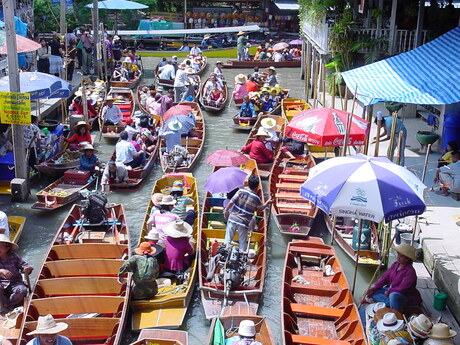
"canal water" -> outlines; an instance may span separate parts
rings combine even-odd
[[[70,206],[63,209],[48,213],[30,209],[35,199],[34,194],[51,182],[47,180],[41,180],[33,184],[32,195],[27,203],[11,203],[9,196],[0,196],[0,209],[10,215],[24,216],[28,219],[19,242],[20,254],[37,269],[32,275],[33,282],[52,240],[58,228],[69,210]],[[277,343],[281,345],[280,298],[284,258],[288,238],[281,235],[275,225],[271,221],[268,238],[268,257],[265,289],[258,314],[268,317],[272,333]],[[247,132],[238,132],[228,127],[232,124],[232,115],[236,113],[236,108],[230,104],[222,113],[215,115],[204,112],[207,130],[204,152],[193,172],[198,181],[201,196],[205,193],[202,188],[213,167],[205,163],[205,158],[214,151],[220,149],[240,149],[247,138]],[[124,203],[133,244],[136,244],[144,215],[155,180],[162,176],[161,166],[157,165],[139,190],[133,192],[109,193],[109,203]],[[189,331],[189,344],[194,345],[203,344],[209,331],[209,324],[205,318],[198,291],[195,291],[186,319],[181,329]],[[291,90],[290,95],[294,98],[302,98],[304,94],[304,81],[300,79],[300,68],[283,68],[278,70],[278,80],[281,86]],[[359,300],[373,274],[373,269],[363,267],[358,272],[355,298]],[[99,138],[99,133],[95,131],[96,137],[95,143],[100,161],[107,162],[114,148]],[[143,59],[145,71],[142,84],[153,84],[153,71],[160,58],[147,57]],[[322,237],[328,244],[331,238],[325,227],[321,212],[319,213],[311,235]],[[337,247],[336,249],[350,283],[353,281],[354,263]],[[224,73],[232,92],[235,76],[239,73],[251,73],[250,69],[225,69]],[[203,82],[214,69],[217,59],[211,58],[206,73],[201,77]],[[136,339],[137,334],[130,332],[130,322],[128,321],[125,343],[127,344]],[[268,187],[265,181],[264,187]]]

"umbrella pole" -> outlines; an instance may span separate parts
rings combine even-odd
[[[342,149],[341,156],[346,156],[346,152],[348,144],[349,137],[349,133],[351,129],[351,122],[352,124],[351,115],[352,117],[351,113],[347,113],[346,134],[345,132],[345,134],[344,141]]]
[[[378,157],[379,151],[380,138],[380,134],[382,123],[382,114],[379,110],[377,113],[377,133],[375,139],[374,157]]]
[[[332,216],[332,223],[331,236],[331,240],[330,245],[332,246],[334,242],[334,238],[336,231],[336,224],[337,218],[336,216]]]
[[[395,142],[396,121],[397,119],[397,112],[393,112],[392,115],[392,123],[390,137],[390,142],[387,153],[387,158],[391,161],[393,161],[394,156]]]
[[[360,219],[359,222],[358,237],[358,241],[356,254],[355,261],[354,273],[352,287],[352,295],[354,295],[355,288],[358,269],[359,258],[361,242],[362,228],[362,219]]]

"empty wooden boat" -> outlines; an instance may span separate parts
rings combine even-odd
[[[105,344],[109,343],[116,345],[120,343],[126,319],[131,285],[130,278],[122,285],[117,282],[117,275],[120,267],[130,256],[130,244],[128,228],[123,206],[118,204],[107,206],[107,219],[97,224],[90,224],[83,214],[82,206],[74,205],[60,227],[52,243],[43,265],[39,271],[38,280],[32,294],[32,298],[25,314],[20,341],[28,341],[34,337],[26,335],[37,327],[38,316],[50,314],[59,322],[65,322],[70,326],[59,334],[69,337],[73,344]]]
[[[259,128],[262,127],[262,121],[265,119],[271,119],[276,125],[272,128],[276,133],[279,140],[277,143],[274,143],[273,155],[275,158],[282,144],[281,140],[284,136],[285,122],[284,118],[276,115],[267,114],[265,115],[259,115],[256,122],[250,132],[246,141],[245,146],[249,144],[256,139],[256,134]],[[257,164],[258,168],[261,178],[265,179],[269,177],[274,161],[273,163]]]
[[[112,88],[113,87],[120,87],[124,88],[135,89],[142,77],[143,71],[143,66],[141,58],[138,55],[137,59],[137,62],[138,74],[134,76],[134,78],[130,80],[126,81],[115,81],[113,76],[110,83]]]
[[[238,327],[241,321],[245,320],[249,320],[253,321],[255,325],[256,333],[255,340],[259,342],[264,345],[275,345],[276,343],[271,333],[268,323],[268,321],[265,317],[256,315],[224,315],[226,316],[215,317],[212,321],[207,341],[204,343],[207,345],[219,344],[216,341],[217,334],[215,337],[214,332],[216,325],[217,320],[220,320],[225,332],[224,333],[228,339],[229,338],[238,335]]]
[[[25,224],[26,218],[27,217],[15,216],[8,216],[8,221],[10,236],[10,240],[14,243],[18,243],[18,241],[22,233]]]
[[[130,88],[112,87],[111,88],[106,96],[112,96],[114,99],[114,105],[119,107],[123,115],[123,120],[127,119],[132,117],[134,112],[135,106],[133,91]],[[114,125],[104,125],[105,119],[102,118],[102,113],[104,106],[102,106],[99,115],[99,124],[102,137],[108,140],[118,140],[120,132],[121,132],[125,129],[126,125],[124,122],[120,124]]]
[[[188,345],[188,333],[184,331],[177,330],[155,329],[142,329],[139,335],[138,340],[129,345],[150,345],[154,344],[163,345]]]
[[[269,190],[270,196],[273,201],[272,208],[272,213],[279,230],[283,234],[296,237],[307,237],[317,213],[317,209],[311,202],[300,196],[300,187],[308,178],[309,170],[316,164],[313,158],[309,153],[304,157],[300,157],[294,160],[290,160],[281,152],[279,152],[272,167],[269,178]]]
[[[337,218],[334,230],[334,224],[328,215],[324,215],[326,225],[330,233],[334,236],[334,240],[351,259],[355,261],[357,257],[358,251],[352,247],[353,237],[353,232],[354,226],[352,225],[344,224],[344,217],[337,217]],[[370,229],[371,229],[371,240],[369,249],[360,249],[359,252],[358,264],[369,266],[378,266],[381,264],[380,255],[379,239],[377,229],[372,222]]]
[[[284,118],[285,118],[287,124],[288,123],[289,123],[296,114],[302,111],[310,109],[310,105],[303,99],[285,98],[281,100],[281,113]]]
[[[182,136],[182,148],[187,149],[182,152],[176,152],[172,154],[165,155],[166,151],[163,152],[162,148],[166,149],[166,140],[161,139],[160,144],[160,163],[165,174],[176,172],[190,172],[197,162],[203,151],[206,130],[204,118],[199,105],[195,102],[181,102],[181,105],[188,105],[192,108],[192,112],[195,117],[195,126],[192,130],[196,133],[197,137]]]
[[[196,266],[196,258],[191,264],[188,277],[189,278],[179,285],[174,277],[167,277],[171,279],[171,286],[160,287],[158,293],[153,299],[147,300],[137,300],[130,302],[133,309],[132,324],[132,329],[137,330],[147,328],[162,328],[177,329],[182,325],[187,309],[192,297],[197,277]],[[194,208],[197,214],[193,229],[193,237],[196,241],[198,237],[199,217],[199,206],[197,186],[195,178],[190,174],[182,174],[178,175],[166,175],[157,180],[153,188],[152,193],[160,193],[166,189],[172,187],[174,181],[179,180],[184,180],[184,194],[194,200]],[[150,216],[151,209],[153,204],[150,199],[145,215],[139,239],[139,242],[143,242],[145,237],[148,233],[147,222]]]
[[[67,169],[77,169],[80,164],[80,159],[81,153],[77,151],[66,150],[59,153],[48,160],[34,167],[43,175],[50,177],[61,177]]]
[[[207,100],[205,89],[206,89],[206,85],[210,79],[209,77],[203,84],[201,88],[200,97],[199,101],[203,109],[208,112],[213,113],[218,113],[225,109],[227,104],[228,96],[228,89],[226,84],[223,85],[223,89],[222,92],[224,96],[222,102],[217,105],[214,103],[209,103]]]
[[[259,304],[259,300],[262,294],[265,280],[266,258],[267,214],[265,210],[257,213],[257,225],[250,238],[250,244],[249,248],[254,250],[254,257],[248,258],[244,265],[243,282],[235,289],[231,288],[227,293],[218,269],[210,273],[210,263],[219,262],[218,251],[218,245],[224,242],[226,230],[226,219],[223,213],[223,205],[225,198],[214,198],[208,191],[204,199],[201,221],[201,230],[199,240],[199,283],[203,308],[207,319],[218,316],[228,308],[238,309],[242,306],[246,308],[250,314],[256,314]],[[254,160],[250,159],[241,169],[246,172],[248,177],[252,175],[259,176],[257,166]],[[260,183],[257,191],[258,197],[264,202],[262,183]],[[237,234],[233,240],[237,241]],[[215,167],[215,171],[220,168]],[[234,241],[232,245],[237,245]]]
[[[333,248],[327,245],[319,238],[311,238],[307,240],[295,240],[288,244],[283,278],[284,284],[282,288],[281,305],[282,336],[284,345],[302,344],[315,345],[366,345],[365,335],[356,306],[349,290],[349,285],[344,272]]]

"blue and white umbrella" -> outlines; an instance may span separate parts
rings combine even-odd
[[[383,219],[387,222],[408,216],[422,214],[426,208],[423,197],[423,192],[426,187],[415,175],[405,168],[395,164],[383,157],[368,157],[361,154],[351,156],[339,157],[327,160],[313,167],[310,171],[308,180],[302,185],[300,190],[301,196],[309,200],[326,213],[330,213],[337,216],[358,218],[379,222]]]
[[[165,122],[164,127],[164,128],[168,128],[169,123],[176,121],[178,121],[182,126],[180,130],[179,131],[181,135],[184,134],[188,134],[195,126],[195,119],[193,116],[187,115],[177,115],[172,117],[171,117]]]
[[[49,74],[38,72],[22,72],[19,74],[20,88],[20,92],[25,93],[30,93],[31,100],[35,100],[43,98],[47,98],[53,94],[57,91],[63,86],[61,78]],[[0,78],[0,92],[10,92],[9,77],[5,75],[5,77]]]
[[[61,79],[62,87],[49,96],[48,98],[65,98],[70,97],[72,90],[72,85],[68,82],[64,80]]]

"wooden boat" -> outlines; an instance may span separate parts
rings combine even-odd
[[[233,123],[234,124],[230,125],[230,128],[238,130],[247,131],[251,131],[257,121],[257,117],[245,117],[239,116],[239,112],[232,117],[232,121]]]
[[[202,63],[199,70],[198,71],[194,73],[189,73],[192,75],[202,75],[206,69],[208,64],[208,62],[207,57],[203,55],[202,58]],[[185,63],[186,60],[191,60],[190,56],[188,56],[184,59],[183,63]]]
[[[271,66],[276,68],[291,67],[301,67],[301,60],[285,61],[278,62],[267,60],[254,60],[240,61],[232,59],[231,60],[227,60],[227,62],[223,64],[223,68],[253,68],[257,66],[260,68],[267,68]]]
[[[138,85],[140,80],[141,80],[143,72],[143,66],[142,61],[140,57],[137,58],[137,63],[139,74],[134,77],[134,79],[127,81],[117,81],[111,80],[111,87],[117,87],[133,89]]]
[[[180,161],[176,163],[173,159],[169,159],[162,151],[163,148],[166,148],[166,142],[163,138],[160,143],[160,161],[164,173],[181,172],[190,172],[197,162],[203,150],[206,130],[203,116],[199,105],[195,102],[181,102],[182,105],[189,105],[193,110],[193,114],[195,115],[196,123],[193,130],[197,135],[197,137],[182,137],[182,146],[188,150],[188,155],[181,163]],[[171,154],[169,158],[172,158]],[[173,165],[177,163],[177,166]]]
[[[160,57],[170,57],[173,55],[180,57],[185,57],[189,55],[189,52],[177,51],[177,50],[182,44],[182,40],[181,42],[177,42],[177,44],[169,50],[137,50],[136,53],[141,56]],[[236,47],[226,47],[222,48],[202,49],[202,52],[209,58],[229,58],[237,56],[237,51]],[[258,46],[253,46],[249,48],[249,54],[254,55]]]
[[[176,329],[180,327],[184,319],[187,309],[192,297],[197,277],[196,266],[196,258],[190,266],[189,277],[184,283],[177,285],[176,281],[173,277],[169,277],[172,281],[171,286],[160,287],[157,295],[152,300],[137,300],[130,302],[133,309],[132,322],[132,329],[137,330],[147,328],[161,328]],[[166,188],[172,186],[174,181],[179,180],[184,180],[184,194],[194,200],[194,208],[197,214],[193,229],[193,237],[196,241],[198,237],[199,217],[200,206],[198,198],[197,183],[192,174],[187,173],[183,174],[165,175],[156,181],[151,194],[160,193]],[[151,209],[153,204],[150,199],[143,221],[139,239],[139,243],[144,241],[144,237],[148,234],[147,222],[150,216]]]
[[[136,97],[136,102],[138,105],[142,113],[146,114],[150,114],[150,113],[141,102],[141,90],[145,87],[149,87],[150,85],[143,84],[137,86],[135,95]]]
[[[216,344],[214,341],[214,329],[215,329],[217,320],[221,320],[220,321],[225,331],[226,337],[232,337],[238,335],[237,330],[239,325],[242,320],[250,320],[254,322],[256,329],[256,333],[255,340],[259,342],[264,345],[275,345],[276,343],[271,333],[267,319],[265,317],[256,315],[227,315],[214,318],[212,321],[207,341],[204,343],[207,345],[211,345]]]
[[[269,178],[269,190],[270,196],[273,201],[272,208],[272,213],[278,228],[282,234],[297,237],[307,237],[317,213],[317,209],[312,203],[300,196],[300,187],[308,178],[309,171],[315,164],[314,158],[309,154],[304,157],[294,160],[290,160],[280,151],[276,157]]]
[[[244,146],[249,144],[256,139],[256,134],[259,128],[262,127],[261,123],[263,119],[269,118],[276,122],[276,126],[272,129],[276,131],[276,133],[280,141],[273,151],[273,155],[275,158],[279,150],[281,145],[281,139],[283,138],[285,126],[285,121],[282,117],[274,115],[266,114],[264,115],[259,115],[256,122],[250,132]],[[264,179],[268,178],[272,169],[273,163],[268,163],[266,164],[257,164],[260,176]]]
[[[281,100],[281,112],[282,116],[286,119],[286,123],[289,123],[296,114],[302,111],[310,109],[310,105],[303,99],[285,98]]]
[[[233,101],[235,106],[239,108],[242,104],[243,102],[243,98],[235,98],[232,96]],[[283,88],[282,91],[284,96],[283,97],[283,98],[287,98],[289,96],[290,90],[290,89]],[[281,113],[281,109],[282,108],[278,107],[276,109],[271,112],[280,114]]]
[[[77,151],[66,150],[59,153],[48,160],[35,166],[35,167],[39,172],[41,174],[50,177],[59,177],[63,175],[66,170],[71,169],[75,169],[79,167],[80,163],[80,159],[81,153]]]
[[[354,261],[356,261],[357,255],[357,250],[353,249],[352,245],[353,231],[354,226],[350,226],[341,224],[345,218],[341,217],[337,217],[335,228],[335,230],[330,216],[324,215],[326,225],[330,233],[334,236],[334,240],[349,257]],[[364,250],[360,249],[359,254],[358,263],[359,265],[374,266],[379,266],[381,263],[380,258],[379,239],[376,227],[372,223],[371,228],[371,245],[369,250]]]
[[[123,114],[123,119],[129,118],[133,116],[134,111],[135,107],[135,102],[133,92],[130,88],[126,88],[112,87],[108,92],[107,96],[111,96],[115,99],[114,104],[119,107]],[[108,126],[104,125],[104,120],[102,117],[102,111],[103,107],[102,106],[99,115],[99,124],[102,137],[108,140],[119,140],[119,133],[125,130],[126,124],[110,125]]]
[[[26,334],[36,328],[38,316],[52,314],[57,322],[64,322],[70,326],[59,334],[70,338],[73,344],[104,344],[108,343],[116,345],[120,343],[125,323],[130,293],[130,277],[123,286],[118,283],[117,276],[120,267],[130,256],[130,243],[128,227],[123,206],[118,203],[107,207],[108,220],[97,224],[89,224],[83,215],[81,206],[74,205],[60,227],[52,243],[43,265],[39,271],[38,278],[28,307],[24,314],[22,333],[19,339],[26,342],[34,337]]]
[[[22,233],[25,224],[26,218],[27,217],[15,216],[8,216],[8,221],[10,236],[10,240],[14,243],[18,243],[18,241]]]
[[[142,329],[139,335],[138,340],[129,345],[150,345],[154,344],[163,345],[188,345],[188,333],[184,331],[175,330],[157,329]]]
[[[217,106],[215,105],[207,104],[207,102],[205,96],[205,88],[207,83],[210,79],[209,77],[203,84],[201,88],[200,97],[199,101],[201,105],[204,110],[210,113],[216,113],[220,112],[226,108],[228,99],[228,89],[226,84],[223,85],[223,89],[224,99],[222,103]]]
[[[96,180],[92,178],[90,182],[88,182],[81,184],[70,183],[66,183],[66,176],[60,178],[43,189],[36,194],[37,200],[32,206],[33,209],[36,209],[49,211],[57,209],[74,202],[76,200],[80,197],[79,192],[85,189],[89,188],[94,184]]]
[[[249,259],[244,277],[245,283],[240,285],[236,290],[231,290],[226,298],[224,287],[220,282],[216,273],[211,280],[207,280],[209,264],[216,250],[216,243],[223,243],[226,231],[226,220],[223,214],[223,202],[226,198],[214,198],[208,191],[204,199],[201,220],[201,230],[198,243],[199,247],[199,284],[202,304],[204,309],[206,318],[210,319],[220,315],[230,308],[234,310],[243,307],[246,314],[256,314],[259,304],[259,300],[262,294],[265,280],[266,260],[267,254],[266,243],[268,215],[265,210],[257,214],[257,228],[251,235],[249,248],[254,249],[255,255],[253,259]],[[247,174],[259,176],[257,166],[254,160],[250,159],[242,168]],[[257,191],[259,198],[265,202],[261,182]],[[215,167],[215,172],[220,167]]]
[[[365,336],[356,305],[349,290],[349,285],[344,272],[333,248],[327,245],[319,238],[311,238],[307,240],[296,240],[288,244],[283,279],[281,311],[283,345],[302,344],[339,344],[366,345]]]

